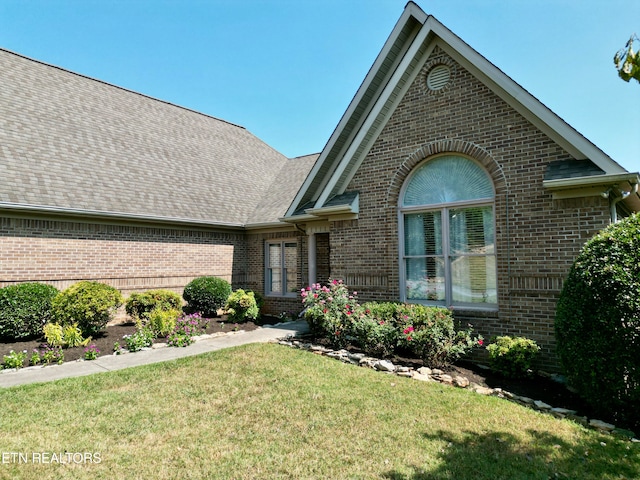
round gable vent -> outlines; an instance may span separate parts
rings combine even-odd
[[[436,66],[430,70],[427,76],[427,85],[430,90],[435,91],[440,90],[445,87],[448,83],[451,76],[451,72],[450,67],[446,65],[441,64]]]

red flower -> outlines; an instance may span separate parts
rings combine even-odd
[[[481,339],[478,340],[478,345],[483,346],[484,344],[483,340]]]
[[[410,337],[409,335],[407,338],[407,341],[411,341],[412,339],[411,335]]]

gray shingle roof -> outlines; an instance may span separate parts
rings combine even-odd
[[[552,180],[574,178],[584,177],[596,175],[603,175],[605,172],[589,160],[562,160],[551,162],[548,166],[546,171],[544,180]]]
[[[313,162],[289,160],[242,127],[199,113],[95,80],[0,49],[0,202],[88,211],[238,225],[275,221],[283,215]]]

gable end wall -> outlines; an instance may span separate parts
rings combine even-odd
[[[473,323],[475,329],[486,337],[503,334],[520,335],[535,339],[543,350],[539,367],[557,369],[553,323],[556,302],[564,279],[576,255],[585,241],[609,223],[608,203],[600,197],[554,201],[542,185],[546,166],[553,161],[571,159],[570,155],[551,140],[441,50],[436,48],[382,131],[346,190],[360,192],[359,220],[332,223],[330,248],[332,276],[345,279],[349,287],[359,291],[361,300],[395,300],[399,299],[398,204],[400,190],[407,176],[420,161],[437,153],[456,152],[472,157],[482,163],[493,180],[496,191],[495,207],[499,310],[495,312],[456,311],[457,320]],[[453,65],[451,83],[441,92],[429,92],[424,83],[429,66],[440,63]]]

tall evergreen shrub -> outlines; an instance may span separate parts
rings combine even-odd
[[[640,428],[640,325],[640,215],[636,214],[609,226],[586,243],[574,263],[564,285],[558,302],[555,323],[559,359],[572,386],[576,388],[584,399],[601,412],[611,414],[619,421]]]

